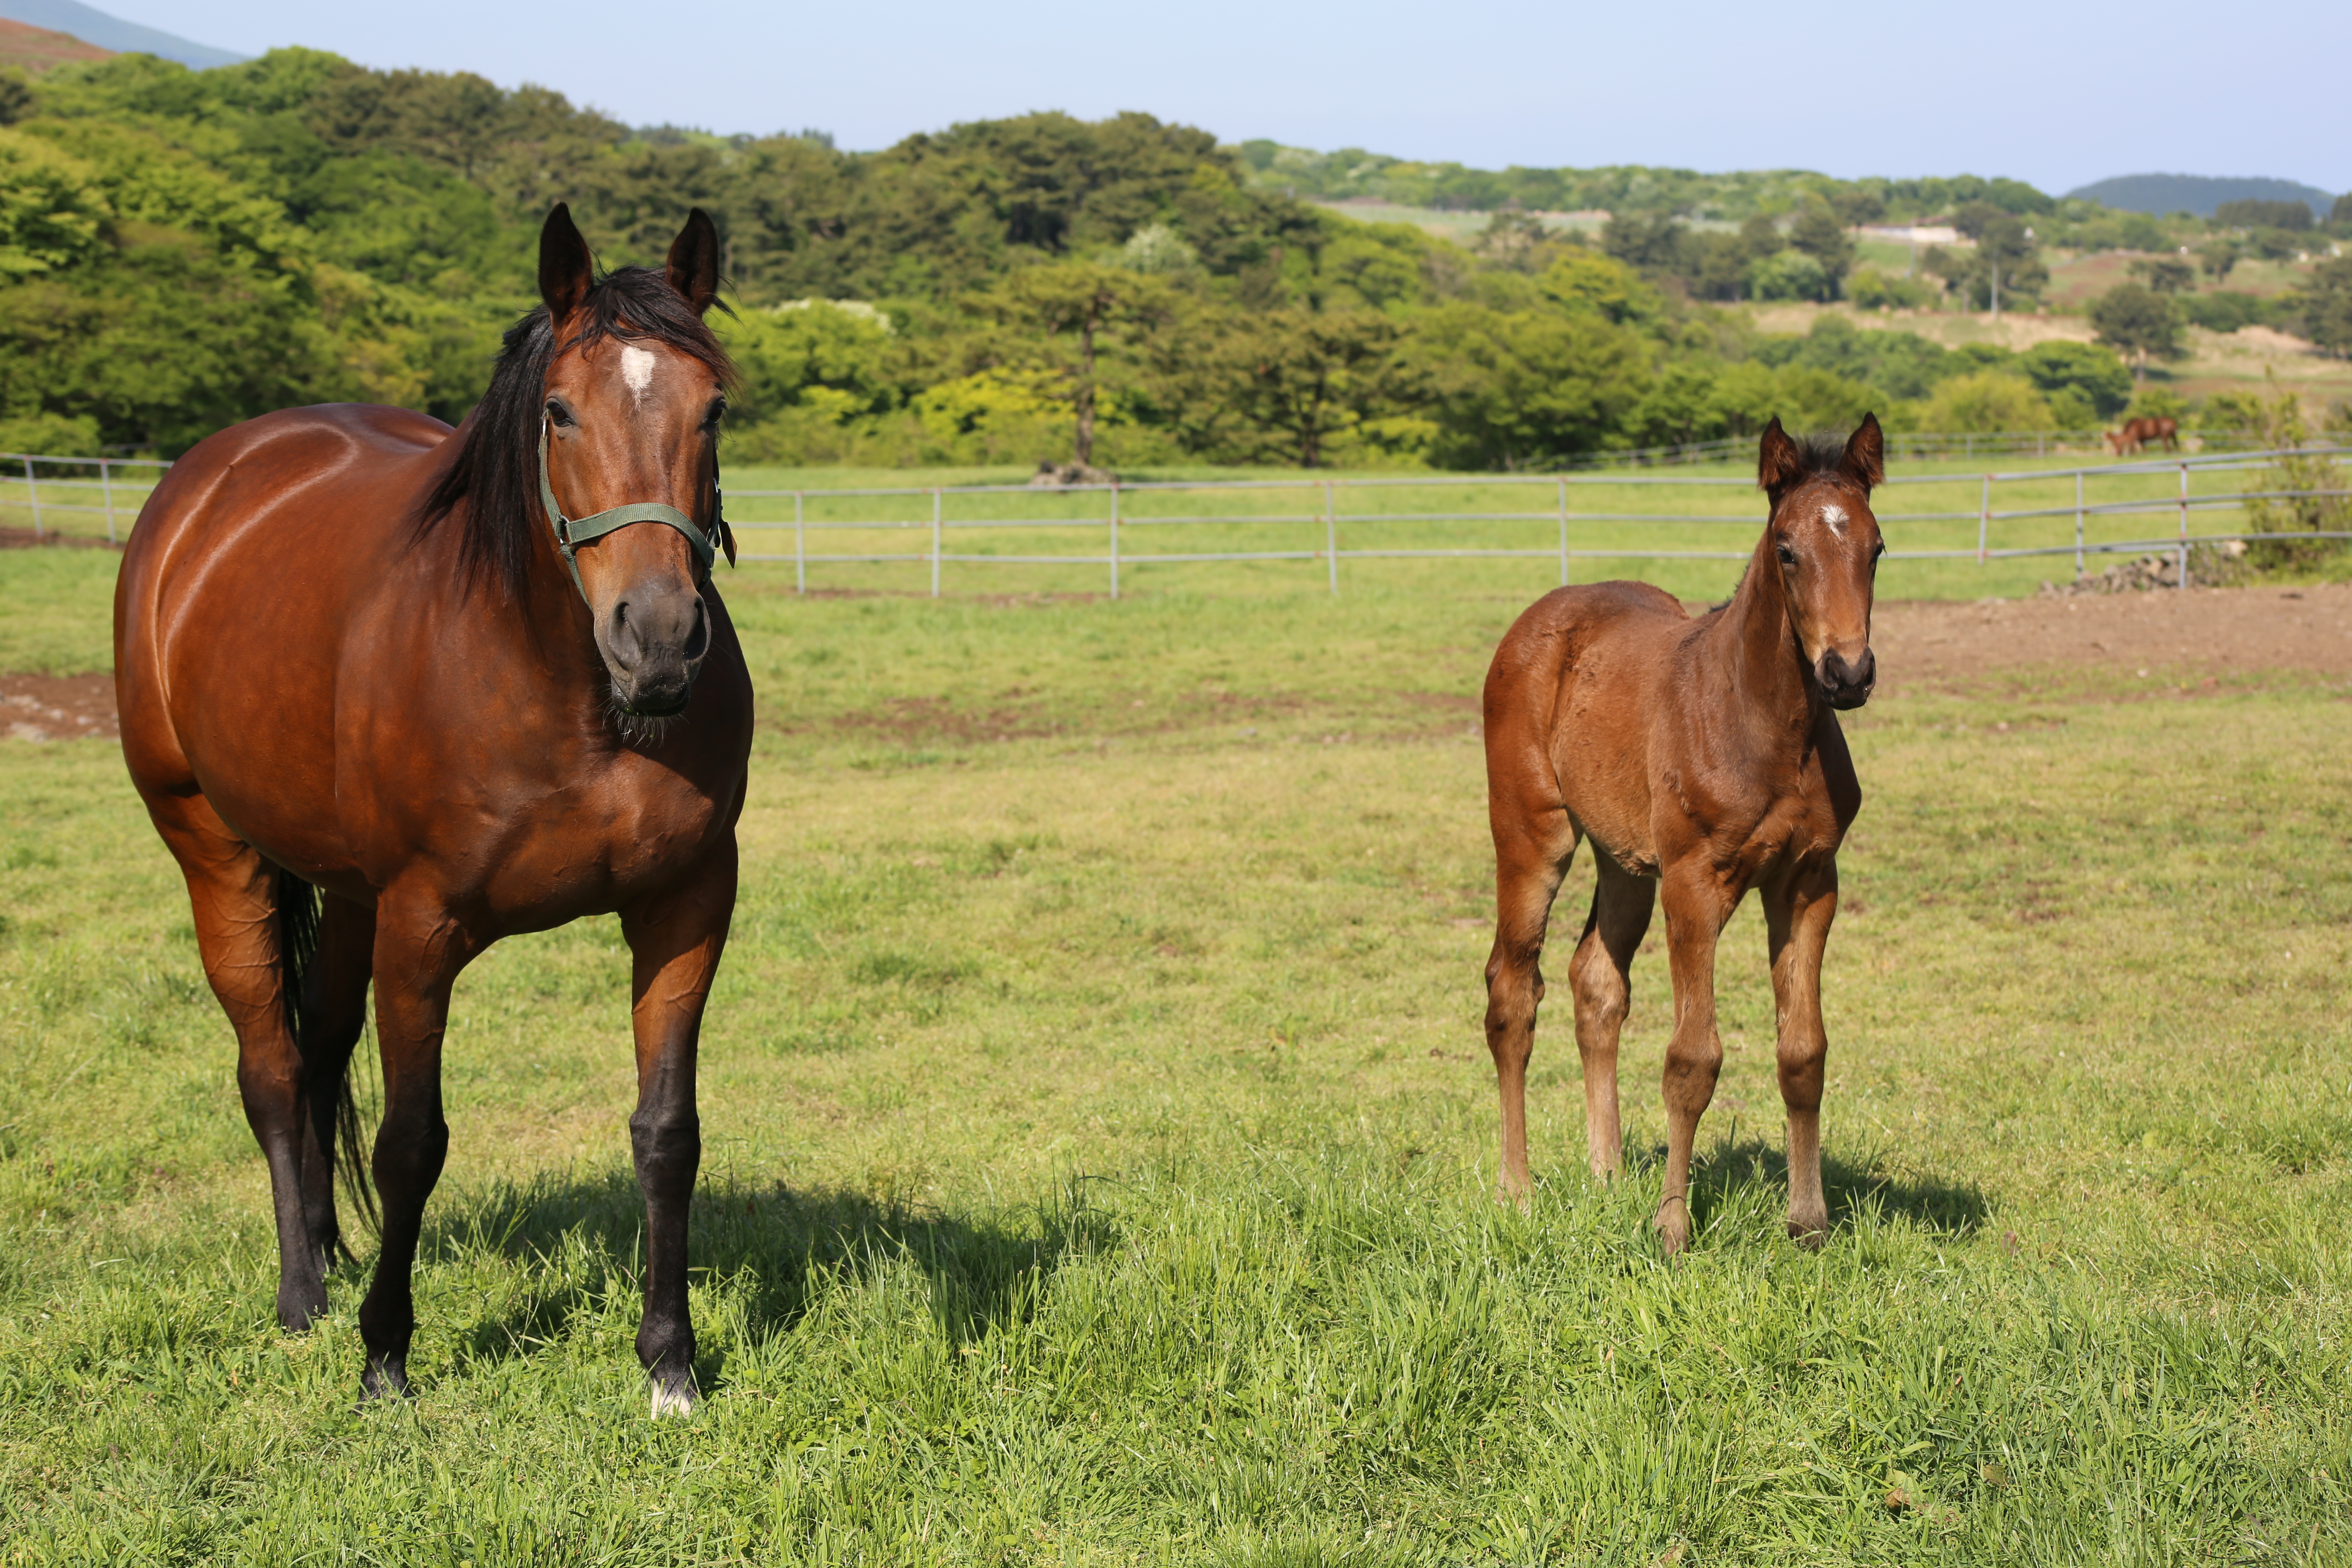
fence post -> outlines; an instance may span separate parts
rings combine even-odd
[[[1980,566],[1986,564],[1990,507],[1990,490],[1992,476],[1988,472],[1982,478],[1980,497],[1979,532],[1978,563]]]
[[[940,597],[941,535],[941,490],[935,487],[933,492],[932,543],[931,555],[931,597]]]
[[[1327,479],[1325,482],[1325,519],[1327,526],[1327,560],[1328,566],[1329,592],[1336,598],[1339,594],[1336,545],[1336,509],[1333,481]]]
[[[108,523],[109,542],[110,545],[117,543],[116,522],[111,497],[109,461],[100,458],[99,464],[100,470],[101,486]]]
[[[38,506],[37,482],[31,457],[22,458],[28,489],[28,503],[30,507],[37,543],[43,538],[43,528]]]
[[[1120,488],[1115,481],[1111,487],[1110,502],[1109,540],[1110,595],[1115,602],[1119,596],[1119,555]]]
[[[2188,462],[2180,463],[2179,573],[2178,589],[2185,591],[2189,585],[2189,470]]]
[[[804,595],[806,591],[806,562],[804,527],[804,492],[794,491],[794,512],[796,592]]]
[[[1558,493],[1560,584],[1564,587],[1570,584],[1570,563],[1568,535],[1567,492],[1565,477],[1561,477],[1558,481]]]
[[[2076,501],[2075,517],[2075,553],[2078,580],[2084,574],[2084,472],[2078,468],[2075,473]]]

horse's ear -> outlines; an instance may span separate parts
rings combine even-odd
[[[1861,425],[1850,437],[1840,461],[1840,471],[1866,493],[1885,480],[1883,433],[1874,413],[1866,413]]]
[[[698,314],[706,311],[717,298],[719,284],[719,240],[712,219],[698,206],[692,209],[686,223],[669,248],[667,264],[667,279]]]
[[[540,294],[559,326],[583,305],[593,283],[593,254],[568,211],[568,204],[557,203],[546,219],[541,237],[538,275]]]
[[[1797,445],[1785,432],[1776,415],[1770,420],[1762,434],[1759,446],[1759,484],[1777,505],[1783,491],[1800,477],[1803,470],[1803,458]]]

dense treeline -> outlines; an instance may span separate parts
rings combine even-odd
[[[1948,268],[1956,289],[2042,196],[2011,182],[1919,182],[1874,192],[1761,183],[1740,226],[1693,226],[1690,192],[1643,208],[1624,193],[1656,172],[1596,171],[1623,209],[1596,248],[1506,211],[1468,247],[1402,226],[1357,223],[1268,184],[1255,152],[1138,113],[1090,124],[1052,112],[956,127],[874,153],[843,153],[817,134],[756,138],[631,130],[537,88],[509,92],[470,76],[366,69],[322,52],[285,50],[202,74],[142,56],[62,68],[0,97],[0,446],[17,450],[180,449],[226,423],[289,403],[352,398],[407,404],[455,421],[480,392],[500,328],[530,302],[534,237],[550,204],[566,199],[607,265],[656,260],[688,204],[716,216],[737,316],[722,326],[747,374],[728,438],[732,457],[813,461],[1406,461],[1475,468],[1538,465],[1585,451],[1751,433],[1775,412],[1799,426],[1837,426],[1874,405],[1899,426],[2088,424],[2132,395],[2125,363],[2105,349],[1948,353],[1915,337],[1826,321],[1809,339],[1762,339],[1708,299],[1858,293],[1846,224],[1897,205],[1954,201],[1980,240]]]

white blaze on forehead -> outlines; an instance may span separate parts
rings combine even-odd
[[[1841,506],[1832,503],[1823,506],[1821,515],[1822,520],[1833,531],[1843,537],[1849,516]]]
[[[656,356],[649,351],[632,345],[625,345],[621,349],[620,363],[622,376],[635,401],[640,403],[649,386],[656,363]]]

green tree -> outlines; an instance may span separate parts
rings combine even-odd
[[[1618,444],[1624,438],[1628,418],[1648,390],[1652,374],[1646,346],[1638,335],[1595,314],[1498,312],[1469,305],[1451,305],[1433,311],[1421,321],[1412,356],[1427,380],[1431,415],[1440,431],[1432,454],[1444,467],[1526,468]]]
[[[1817,198],[1807,202],[1799,211],[1788,236],[1790,247],[1812,258],[1828,279],[1833,299],[1853,262],[1856,247],[1828,202]]]
[[[2039,344],[2019,355],[2016,363],[2035,388],[2053,397],[2062,392],[2072,392],[2081,396],[2091,411],[2100,417],[2112,416],[2126,405],[2132,392],[2132,374],[2110,347],[2055,340]]]
[[[1164,321],[1170,310],[1165,283],[1154,277],[1089,261],[1031,266],[1018,269],[988,299],[988,309],[1013,331],[1004,357],[1008,363],[1049,374],[1060,386],[1073,419],[1072,458],[1082,468],[1092,466],[1106,356],[1131,350],[1137,338]]]
[[[1918,416],[1922,427],[1941,432],[1989,432],[2045,430],[2053,427],[2053,414],[2048,403],[2029,381],[2021,376],[1988,370],[1951,378],[1939,385]]]
[[[2300,313],[2304,335],[2325,353],[2339,358],[2352,357],[2352,256],[2320,261],[2308,281],[2294,298]]]
[[[2223,226],[2251,229],[2268,228],[2303,232],[2314,227],[2314,216],[2309,206],[2302,201],[2289,200],[2244,199],[2220,204],[2215,209],[2214,221]]]
[[[1335,447],[1379,422],[1405,414],[1423,401],[1422,376],[1399,353],[1406,331],[1393,317],[1365,310],[1312,311],[1293,307],[1261,312],[1224,311],[1207,318],[1197,312],[1181,331],[1191,346],[1181,353],[1169,353],[1172,341],[1160,344],[1160,375],[1153,391],[1192,449],[1245,459],[1271,458],[1310,468],[1324,466]]]
[[[2135,281],[2116,285],[2091,303],[2088,314],[2100,340],[2131,359],[2135,381],[2144,380],[2148,357],[2170,358],[2180,353],[2180,325],[2178,311],[2170,300]]]
[[[2187,260],[2177,256],[2162,255],[2158,257],[2134,259],[2127,269],[2157,292],[2166,294],[2184,293],[2194,287],[2197,269]]]
[[[2225,280],[2241,258],[2240,247],[2231,239],[2223,235],[2209,240],[2199,247],[2197,252],[2200,269],[2217,284]]]

